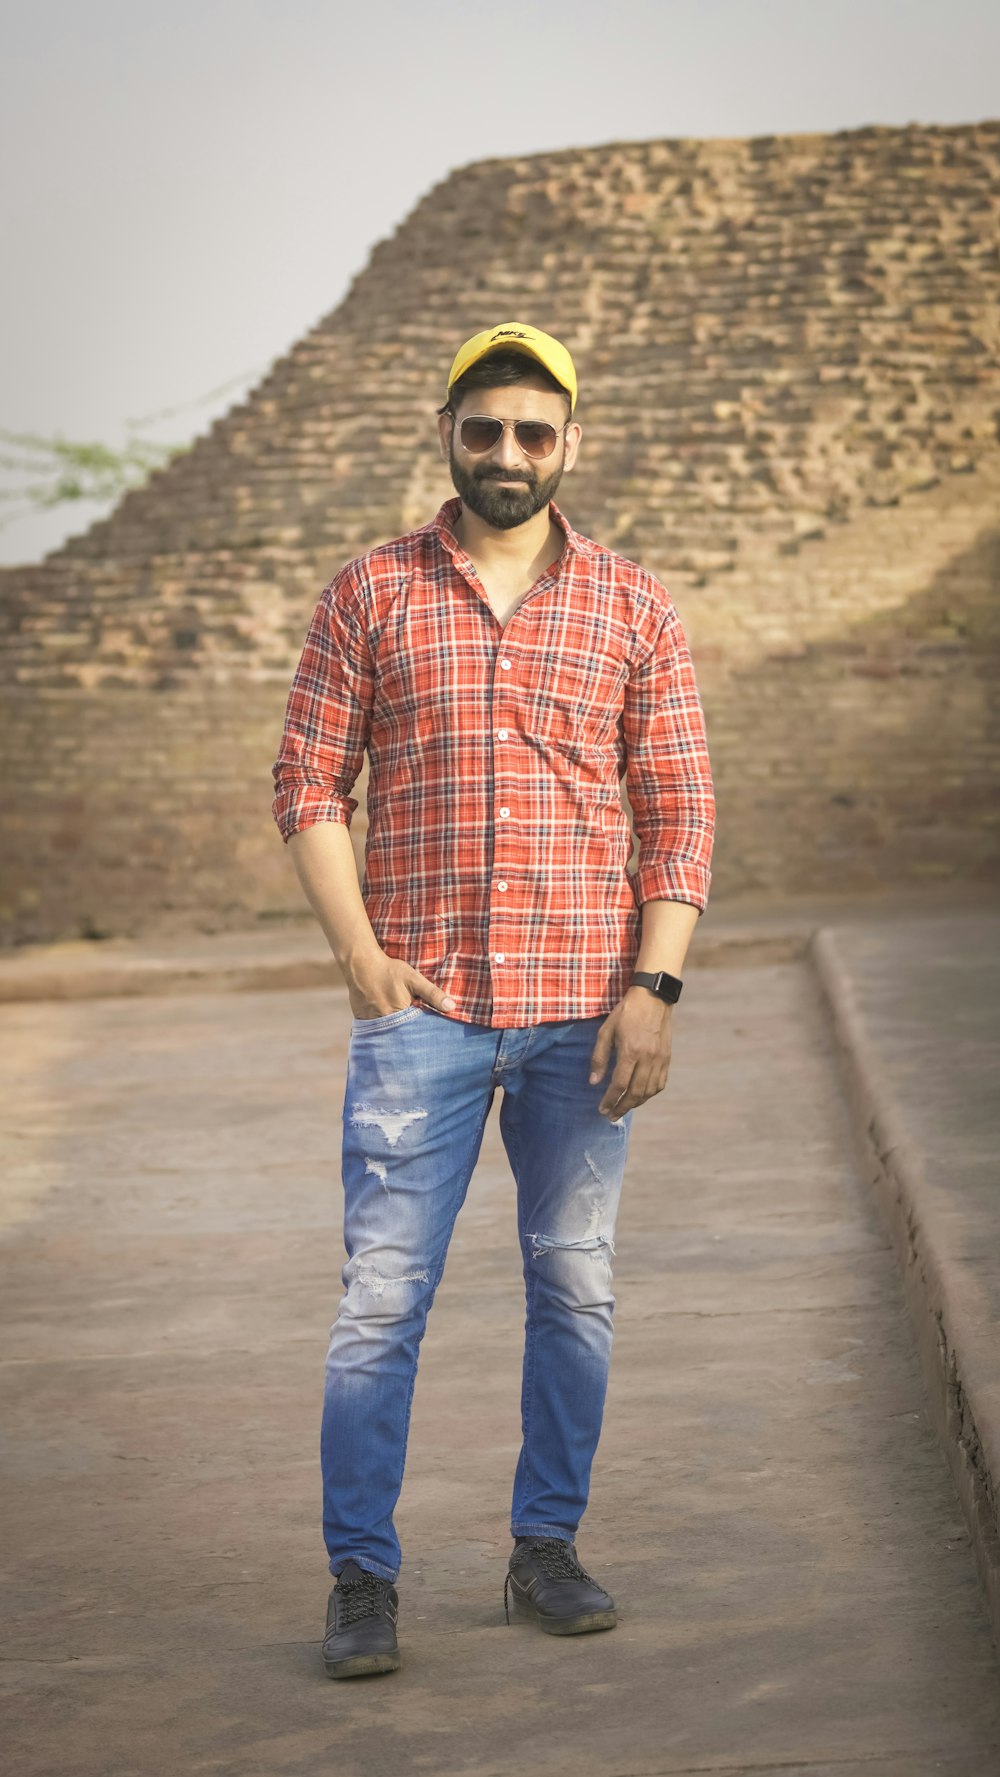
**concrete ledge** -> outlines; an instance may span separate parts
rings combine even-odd
[[[316,921],[306,917],[263,922],[259,928],[217,932],[39,943],[0,952],[0,1003],[224,992],[260,991],[343,986],[343,979]],[[805,958],[811,937],[821,925],[878,924],[925,913],[939,902],[950,917],[990,905],[988,887],[950,884],[911,891],[894,888],[890,895],[839,895],[778,897],[759,894],[714,899],[696,929],[686,969],[762,966]]]
[[[185,939],[80,941],[26,947],[0,959],[0,1003],[13,1003],[201,993],[289,990],[343,985],[343,977],[318,928],[308,925],[276,932],[231,933]]]
[[[192,965],[157,963],[147,959],[99,965],[91,969],[41,968],[0,974],[0,1003],[162,996],[190,993],[245,992],[291,990],[344,985],[343,976],[332,958],[311,961],[282,959],[274,962]]]
[[[173,945],[124,940],[70,943],[27,947],[0,960],[0,1003],[15,1003],[196,993],[278,991],[345,986],[344,977],[317,928],[281,934],[227,934]],[[690,958],[691,967],[761,966],[800,958],[806,953],[807,933],[722,932],[702,941]]]
[[[993,1202],[989,1231],[963,1200],[961,1176],[942,1179],[923,1142],[915,1139],[897,1085],[894,1089],[854,984],[843,935],[823,928],[815,933],[808,948],[828,1005],[840,1050],[864,1174],[872,1183],[898,1257],[938,1432],[946,1451],[967,1520],[991,1614],[995,1638],[1000,1647],[1000,1535],[998,1531],[998,1484],[1000,1480],[1000,1346],[988,1296],[975,1272],[976,1245],[987,1232],[1000,1233],[1000,1203]],[[928,987],[924,1004],[929,1053],[936,1049],[941,1069],[960,1067],[962,1059],[950,1042],[949,1018],[962,1012]],[[915,978],[928,949],[918,943],[909,949],[911,979]],[[984,1255],[996,1262],[1000,1248],[993,1244]],[[961,970],[950,984],[961,995]],[[974,1146],[975,1134],[970,1126],[967,1140]],[[920,1069],[911,1074],[919,1088]]]

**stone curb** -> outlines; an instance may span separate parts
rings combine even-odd
[[[220,958],[207,948],[204,958],[160,958],[138,955],[86,957],[68,966],[42,954],[0,961],[0,1004],[195,993],[281,991],[345,986],[342,972],[330,954]],[[691,967],[758,966],[802,958],[808,941],[806,933],[734,933],[704,939],[690,960]]]
[[[985,1331],[966,1310],[961,1266],[952,1258],[921,1153],[908,1138],[897,1106],[887,1085],[849,979],[837,953],[835,932],[821,928],[813,934],[807,949],[826,1001],[839,1047],[864,1175],[873,1185],[899,1261],[937,1431],[946,1452],[967,1521],[992,1620],[995,1639],[1000,1648],[1000,1538],[997,1507],[1000,1478],[1000,1428],[988,1406],[987,1382],[998,1361]]]
[[[103,963],[80,968],[41,967],[19,970],[18,964],[0,965],[0,1004],[124,997],[155,997],[192,993],[230,993],[301,989],[344,985],[341,972],[332,956],[255,962],[190,963],[141,959]]]

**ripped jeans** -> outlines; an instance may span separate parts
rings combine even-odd
[[[527,1304],[521,1403],[522,1443],[513,1484],[511,1533],[574,1539],[587,1502],[591,1467],[601,1429],[611,1348],[614,1301],[610,1263],[632,1112],[613,1123],[597,1111],[610,1075],[591,1087],[588,1078],[592,1048],[606,1015],[502,1030],[458,1020],[418,1004],[351,1027],[343,1121],[346,1262],[343,1295],[328,1347],[321,1438],[325,1542],[333,1575],[349,1560],[392,1581],[402,1560],[392,1517],[401,1488],[419,1346],[498,1084],[505,1088],[498,1123],[517,1186],[518,1222]]]

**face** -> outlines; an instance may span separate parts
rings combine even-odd
[[[515,385],[474,391],[463,399],[454,419],[448,414],[438,416],[442,455],[449,462],[453,483],[465,506],[492,528],[505,531],[525,523],[550,502],[564,474],[574,466],[582,429],[574,422],[567,425],[566,400],[542,382],[531,379]],[[543,420],[554,426],[558,435],[550,457],[532,460],[521,451],[512,430],[506,429],[493,449],[483,454],[469,453],[460,440],[460,420],[470,413],[505,420]]]

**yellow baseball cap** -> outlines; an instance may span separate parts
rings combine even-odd
[[[448,393],[459,378],[474,364],[489,353],[502,348],[520,351],[534,358],[544,366],[568,392],[571,398],[571,412],[575,408],[577,397],[577,379],[573,361],[566,347],[550,335],[525,323],[511,321],[481,332],[469,339],[459,350],[452,365],[448,380]]]

